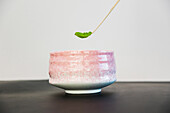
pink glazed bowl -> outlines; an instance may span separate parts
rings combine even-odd
[[[81,51],[62,51],[58,52],[50,53],[49,70],[50,79],[49,77],[49,83],[65,90],[66,93],[75,94],[85,94],[96,93],[100,92],[102,88],[111,84],[115,82],[116,78],[115,74],[116,72],[115,67],[115,63],[113,51],[90,50],[89,50],[85,50]]]

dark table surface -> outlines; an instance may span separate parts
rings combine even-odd
[[[115,83],[105,88],[103,88],[101,93],[88,95],[73,95],[65,94],[63,90],[53,86],[49,85],[47,80],[42,80],[40,81],[17,81],[3,82],[5,81],[0,82],[0,113],[170,113],[170,83]]]

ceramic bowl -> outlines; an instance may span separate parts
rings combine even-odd
[[[115,67],[115,63],[113,51],[90,50],[84,50],[82,51],[62,51],[58,52],[50,53],[49,70],[49,76],[50,74],[49,83],[65,90],[66,93],[77,94],[83,94],[96,93],[100,92],[102,88],[111,84],[115,82],[116,78],[115,74],[116,72]]]

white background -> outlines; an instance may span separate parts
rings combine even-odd
[[[121,0],[120,2],[100,28],[87,40],[80,40],[74,36],[74,31],[85,31],[94,30],[95,28],[109,11],[116,1],[114,0],[0,0],[0,80],[23,80],[44,79],[48,79],[49,54],[50,52],[66,50],[87,50],[91,49],[104,50],[114,50],[117,66],[117,77],[118,81],[170,81],[170,0]]]

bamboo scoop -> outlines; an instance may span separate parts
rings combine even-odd
[[[76,32],[75,35],[80,38],[86,38],[95,32],[101,25],[109,15],[118,3],[120,0],[118,0],[115,4],[110,10],[109,12],[101,22],[92,33],[91,31],[82,33],[80,32]]]

